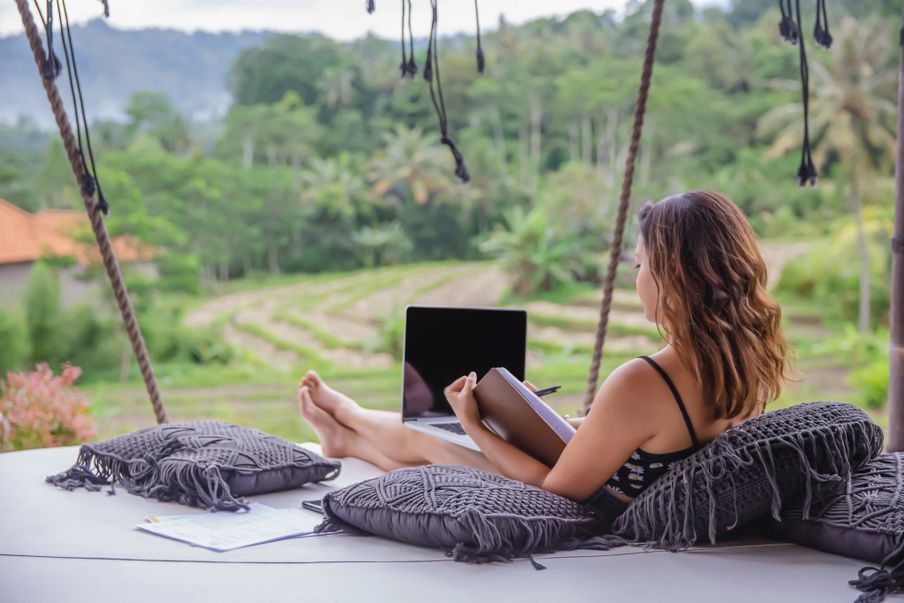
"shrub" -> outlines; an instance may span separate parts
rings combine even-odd
[[[890,379],[890,367],[888,357],[851,372],[848,380],[849,384],[857,387],[861,394],[863,403],[870,408],[881,408],[886,405],[888,398],[888,391]]]
[[[60,375],[56,376],[46,363],[39,363],[34,372],[24,373],[9,372],[5,380],[0,379],[0,450],[15,450],[76,444],[93,438],[96,434],[96,424],[86,413],[88,402],[80,393],[74,383],[81,374],[80,368],[65,364]]]
[[[395,306],[392,311],[383,316],[380,324],[379,333],[379,344],[376,350],[391,354],[396,361],[401,359],[403,350],[405,325],[404,318],[404,312]]]
[[[28,356],[28,345],[24,326],[19,316],[0,310],[0,348],[0,376],[8,371],[19,370]]]

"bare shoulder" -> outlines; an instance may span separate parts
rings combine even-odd
[[[635,392],[649,384],[654,370],[641,358],[635,358],[624,363],[612,371],[608,376],[601,387],[599,391],[607,390],[607,392],[622,392],[626,390]]]
[[[612,410],[630,411],[632,413],[643,413],[647,411],[648,402],[656,391],[655,375],[652,368],[641,358],[635,358],[624,363],[611,372],[597,392],[594,403]]]

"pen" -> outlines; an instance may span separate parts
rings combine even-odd
[[[561,388],[561,385],[556,385],[541,389],[533,393],[539,397],[549,394],[554,393]]]

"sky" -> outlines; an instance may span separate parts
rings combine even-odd
[[[396,0],[375,0],[376,10],[374,14],[367,14],[363,0],[109,0],[110,12],[109,25],[118,28],[166,27],[187,31],[238,31],[244,29],[260,29],[302,32],[317,31],[338,40],[349,40],[361,37],[369,31],[386,38],[398,37],[400,30],[400,2]],[[481,29],[494,29],[502,13],[511,24],[519,24],[534,18],[567,14],[584,8],[599,12],[612,8],[621,16],[627,2],[622,0],[479,0]],[[445,0],[439,2],[440,35],[474,31],[474,3],[470,0]],[[100,0],[71,0],[66,4],[71,24],[81,23],[102,15],[103,8]],[[0,37],[20,33],[22,25],[15,3],[8,0],[0,3]],[[413,23],[429,24],[430,3],[425,0],[413,0]],[[729,0],[691,0],[697,6],[717,5],[726,7]],[[414,31],[416,36],[427,36],[427,26],[423,32]],[[43,11],[46,0],[37,0]]]

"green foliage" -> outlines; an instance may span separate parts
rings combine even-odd
[[[52,366],[57,366],[62,359],[60,352],[60,343],[62,327],[62,315],[59,282],[57,272],[42,262],[36,262],[30,275],[24,300],[26,329],[29,342],[30,354],[29,362],[34,363],[45,362]]]
[[[404,343],[404,312],[395,307],[392,311],[386,314],[381,322],[379,330],[379,345],[378,350],[389,354],[396,360],[401,360]]]
[[[232,91],[237,103],[243,105],[251,105],[259,103],[274,103],[282,99],[287,92],[295,92],[308,104],[316,103],[324,85],[317,86],[333,70],[344,61],[345,52],[340,45],[333,41],[318,35],[297,36],[289,35],[276,35],[267,40],[262,46],[250,48],[242,52],[231,68]],[[355,82],[354,74],[348,87],[353,89]]]
[[[229,365],[236,357],[236,351],[223,341],[221,333],[215,328],[192,331],[188,337],[189,341],[188,355],[193,363],[203,365],[215,364],[220,365]]]
[[[88,374],[109,369],[117,366],[122,348],[128,344],[125,339],[125,334],[116,316],[105,315],[103,310],[91,305],[78,305],[65,312],[65,326],[58,344],[65,359],[80,367]]]
[[[849,376],[848,383],[857,387],[860,393],[862,402],[869,408],[882,408],[887,404],[890,378],[890,365],[887,357],[853,371]]]
[[[539,206],[527,212],[516,206],[506,216],[506,229],[498,229],[479,245],[480,249],[499,258],[506,271],[514,277],[514,290],[517,295],[525,297],[536,291],[547,291],[558,285],[573,280],[575,271],[582,270],[580,258],[586,247],[585,243],[572,235],[558,235],[551,229],[545,209]]]
[[[855,228],[850,219],[840,219],[834,229],[835,235],[828,239],[815,241],[806,253],[785,267],[777,291],[808,300],[819,300],[827,318],[839,321],[855,321],[858,314],[860,275]],[[869,257],[871,314],[875,323],[885,324],[890,306],[890,290],[888,286],[890,270],[890,254],[886,251],[891,229],[891,220],[881,213],[871,212],[865,222]]]
[[[366,225],[352,234],[352,240],[358,247],[365,267],[372,267],[399,263],[404,258],[412,251],[412,245],[399,222],[392,222],[383,226],[370,227]]]
[[[181,292],[191,294],[200,294],[199,278],[201,267],[198,257],[194,255],[185,255],[173,252],[162,253],[154,260],[159,272],[159,287],[161,291]]]
[[[0,342],[4,342],[0,346],[0,379],[8,372],[19,370],[23,367],[28,356],[28,341],[25,328],[22,319],[18,314],[5,311],[0,308]]]

